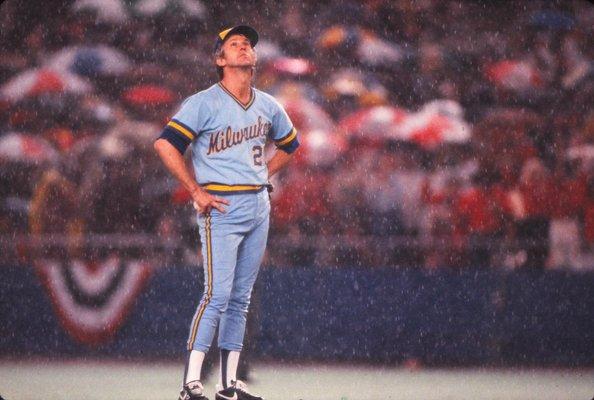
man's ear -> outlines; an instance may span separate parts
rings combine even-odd
[[[222,57],[216,57],[215,60],[215,62],[218,67],[222,67],[226,66],[226,60]]]

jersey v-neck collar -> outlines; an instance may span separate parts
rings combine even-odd
[[[250,100],[245,104],[243,103],[226,88],[225,87],[222,83],[223,82],[218,82],[219,87],[234,100],[245,110],[247,111],[249,108],[253,103],[255,99],[255,94],[254,90],[250,86]]]

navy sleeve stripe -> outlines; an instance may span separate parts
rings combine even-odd
[[[295,138],[286,144],[276,147],[279,149],[289,154],[291,154],[298,148],[300,144],[296,136]]]
[[[182,154],[184,154],[187,148],[192,141],[184,135],[180,134],[179,132],[168,126],[166,126],[159,137],[159,139],[165,139],[171,144]]]

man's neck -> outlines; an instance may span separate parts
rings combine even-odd
[[[251,69],[227,68],[224,77],[221,82],[225,88],[244,104],[248,103],[251,98],[251,82],[253,73]]]

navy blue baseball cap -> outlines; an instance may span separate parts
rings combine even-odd
[[[259,39],[259,35],[255,29],[249,26],[245,25],[240,25],[224,30],[217,35],[217,38],[214,51],[216,53],[228,38],[235,34],[239,34],[243,35],[248,38],[250,42],[252,47],[255,47]]]

